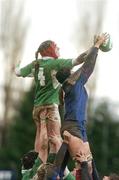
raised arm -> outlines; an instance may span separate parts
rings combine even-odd
[[[81,178],[83,180],[91,180],[91,179],[88,169],[88,165],[87,156],[84,154],[80,152],[81,153],[77,153],[76,156],[76,161],[80,164],[81,168],[80,170],[79,168],[79,172],[81,176]]]
[[[89,51],[88,49],[87,51],[86,51],[81,54],[75,59],[73,61],[73,65],[75,66],[83,63],[85,60]]]
[[[87,56],[86,60],[81,69],[81,73],[83,77],[84,75],[85,81],[88,80],[88,79],[92,73],[94,69],[96,61],[97,56],[98,54],[98,50],[101,44],[105,42],[105,41],[108,37],[109,35],[106,33],[105,33],[100,36],[98,36],[98,38],[91,50]]]
[[[20,65],[21,61],[19,61],[16,66],[15,68],[14,66],[14,71],[16,75],[16,76],[21,77],[27,77],[25,76],[29,77],[33,77],[33,72],[32,74],[33,69],[34,65],[33,67],[33,62],[29,64],[22,68],[20,68]]]
[[[90,50],[86,56],[85,62],[84,63],[81,68],[80,68],[75,72],[67,79],[68,83],[73,84],[75,83],[78,78],[79,80],[80,75],[81,76],[84,83],[86,82],[92,73],[94,69],[97,56],[98,52],[98,50],[101,44],[108,38],[108,34],[105,33],[100,36],[98,36],[98,38],[96,42],[92,48]]]

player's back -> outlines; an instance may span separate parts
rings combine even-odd
[[[80,79],[74,84],[76,85],[72,85],[72,86],[71,90],[67,93],[66,92],[65,99],[65,120],[73,120],[81,122],[85,120],[86,120],[86,114],[87,102],[87,98],[88,98],[86,90]]]
[[[47,59],[45,60],[39,60],[39,67],[37,71],[35,71],[36,92],[35,99],[35,105],[47,105],[55,103],[55,104],[59,104],[59,87],[60,87],[58,82],[55,76],[58,70],[58,63],[56,61],[58,60],[51,59]]]
[[[60,85],[57,80],[56,77],[56,72],[63,68],[72,68],[72,59],[47,59],[49,58],[45,59],[38,60],[39,65],[39,69],[38,67],[36,71],[35,69],[35,77],[36,87],[36,91],[35,102],[34,100],[35,105],[45,105],[54,104],[59,104],[59,91]]]

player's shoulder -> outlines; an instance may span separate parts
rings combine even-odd
[[[57,61],[72,61],[72,59],[70,58],[58,58]]]
[[[70,92],[72,88],[72,84],[70,84],[67,80],[63,83],[62,87],[65,93],[69,93]]]
[[[72,59],[67,59],[59,58],[55,60],[54,59],[54,64],[60,65],[65,64],[72,64]]]

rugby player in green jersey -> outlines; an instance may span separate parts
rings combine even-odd
[[[52,40],[48,40],[41,43],[41,44],[36,52],[36,60],[33,61],[29,64],[22,68],[21,69],[19,65],[16,66],[15,71],[15,72],[17,76],[26,77],[31,76],[29,77],[34,77],[36,89],[35,90],[34,106],[33,113],[33,118],[35,122],[37,130],[36,129],[35,147],[35,151],[39,153],[39,157],[44,163],[47,161],[53,161],[53,160],[61,145],[62,141],[60,133],[60,129],[61,125],[59,111],[58,112],[59,99],[59,95],[60,85],[57,80],[55,76],[57,72],[61,69],[66,67],[71,68],[76,65],[80,64],[84,61],[87,54],[87,51],[78,56],[76,59],[63,59],[59,58],[59,49],[55,43],[56,42],[50,41]],[[56,136],[59,140],[56,142],[55,146],[52,142],[51,144],[50,138],[53,142],[53,140]],[[42,58],[38,59],[38,56],[40,52],[41,57]],[[48,151],[49,148],[49,153]]]

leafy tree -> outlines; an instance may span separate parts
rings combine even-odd
[[[34,149],[35,130],[35,126],[33,121],[32,118],[33,99],[33,94],[34,88],[31,88],[33,89],[28,92],[27,91],[24,95],[24,98],[21,100],[20,105],[17,106],[17,114],[16,114],[12,123],[9,127],[9,135],[7,141],[7,145],[4,147],[0,149],[0,162],[3,162],[1,163],[0,164],[0,169],[12,169],[16,171],[18,178],[16,179],[21,179],[20,177],[21,165],[20,160],[24,153],[28,152],[29,150]]]
[[[100,175],[108,174],[112,172],[118,173],[119,171],[119,151],[118,153],[119,146],[118,141],[119,143],[119,121],[116,120],[115,115],[111,109],[110,108],[110,104],[107,102],[103,102],[99,104],[98,105],[95,109],[94,113],[91,118],[91,115],[89,121],[92,121],[91,124],[89,122],[88,126],[88,130],[89,140],[93,154],[94,158],[96,161],[97,166],[100,173]]]
[[[20,93],[21,89],[21,85],[20,81],[21,79],[16,81],[16,79],[14,75],[13,67],[16,63],[18,59],[21,59],[25,43],[26,33],[27,35],[28,21],[24,20],[23,17],[24,10],[23,12],[24,5],[24,1],[10,0],[4,0],[0,1],[0,8],[2,16],[0,16],[0,21],[1,25],[0,32],[0,48],[3,62],[2,63],[2,71],[4,78],[4,84],[2,84],[3,90],[2,88],[3,98],[3,103],[2,101],[3,108],[3,112],[2,126],[0,134],[1,138],[0,145],[5,146],[6,144],[7,133],[7,129],[9,126],[9,122],[11,122],[12,116],[14,113],[14,109],[13,105],[16,100],[15,95],[14,97],[15,92],[17,95],[17,99]]]
[[[109,102],[102,102],[104,103],[97,104],[97,105],[94,110],[94,113],[89,115],[88,132],[89,141],[90,143],[94,158],[100,174],[101,175],[109,174],[110,172],[114,172],[118,173],[119,169],[119,155],[118,151],[119,147],[118,141],[119,143],[119,122],[115,120],[114,115],[112,111],[109,106]],[[21,100],[20,105],[16,106],[17,112],[12,122],[13,122],[9,127],[9,134],[6,147],[1,148],[0,151],[0,164],[0,169],[12,169],[16,171],[18,176],[17,179],[21,179],[21,173],[20,175],[21,166],[20,159],[23,155],[25,153],[32,149],[33,149],[35,136],[35,125],[32,119],[33,97],[34,92],[34,88],[24,94],[24,98]],[[68,166],[72,170],[74,166],[74,161],[73,163],[70,159]]]

